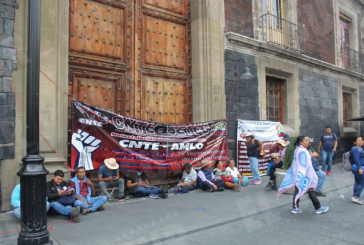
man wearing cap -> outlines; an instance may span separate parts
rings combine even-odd
[[[114,158],[104,159],[104,165],[100,165],[98,172],[98,178],[100,187],[103,195],[105,196],[109,196],[107,189],[108,188],[119,186],[118,200],[122,202],[126,200],[128,198],[124,196],[124,181],[119,175],[119,166]]]
[[[210,165],[213,161],[205,159],[201,161],[201,168],[198,173],[199,183],[200,189],[209,192],[219,191],[223,191],[224,189],[225,182],[222,180],[216,180],[214,175],[211,169],[210,170]]]
[[[307,150],[310,152],[311,156],[312,165],[318,177],[318,184],[315,191],[317,197],[318,196],[326,197],[327,196],[323,193],[322,192],[322,187],[324,182],[326,178],[326,173],[322,171],[319,167],[319,163],[318,163],[317,159],[319,156],[312,146],[312,144],[314,140],[311,138],[309,138],[309,144]]]

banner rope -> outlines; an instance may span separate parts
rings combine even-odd
[[[0,67],[2,71],[6,76],[6,80],[12,92],[15,96],[17,101],[21,107],[24,114],[25,112],[26,114],[26,110],[24,105],[21,101],[19,97],[15,91],[10,81],[9,76],[6,71],[3,65],[0,62]],[[46,138],[40,131],[39,134],[44,140],[51,150],[53,150],[57,155],[63,162],[67,168],[71,170],[72,169],[68,166],[67,162],[55,148],[53,147],[52,146]],[[59,86],[49,77],[42,71],[40,69],[40,73],[42,74],[50,81],[60,90],[66,95],[67,95],[67,92],[66,92]],[[16,53],[23,57],[23,58],[26,62],[28,59],[25,55],[8,42],[9,41],[4,40],[8,45],[16,51]]]
[[[52,222],[51,221],[50,227],[47,228],[48,231],[50,231],[54,230],[55,227],[54,226],[55,223],[61,223],[59,222],[70,223],[68,224],[74,223],[70,220],[56,220]],[[11,233],[20,232],[20,230],[8,230],[10,231],[0,232],[0,235],[8,234]]]

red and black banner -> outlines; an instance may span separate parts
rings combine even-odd
[[[121,170],[130,171],[162,171],[169,172],[182,170],[183,165],[190,162],[194,167],[198,167],[201,160],[205,159],[228,161],[227,145],[226,120],[218,120],[209,122],[183,125],[169,125],[145,121],[117,114],[85,104],[72,99],[72,107],[71,168],[75,171],[79,166],[84,166],[86,170],[98,169],[100,164],[107,158],[115,158],[119,165]]]

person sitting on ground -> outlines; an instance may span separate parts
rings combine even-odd
[[[314,206],[316,214],[326,213],[329,209],[326,205],[325,207],[321,206],[320,202],[317,197],[314,190],[317,186],[318,178],[312,166],[311,157],[307,149],[309,144],[309,138],[306,136],[299,136],[294,144],[296,147],[292,164],[285,177],[282,182],[278,191],[277,197],[294,186],[295,190],[293,197],[293,207],[291,211],[292,214],[302,213],[302,209],[299,208],[299,199],[307,192]]]
[[[21,194],[20,183],[14,187],[11,198],[11,202],[12,208],[15,208],[12,211],[12,215],[14,219],[20,220],[21,218]],[[48,201],[46,201],[46,212],[48,212],[50,205]]]
[[[193,169],[191,164],[190,163],[186,163],[183,167],[184,167],[184,170],[182,175],[182,179],[178,182],[177,186],[170,189],[168,191],[172,193],[177,190],[179,190],[182,188],[187,188],[189,192],[195,188],[197,178],[197,174],[195,170]]]
[[[311,157],[312,165],[315,171],[318,178],[318,182],[315,193],[316,193],[316,196],[320,196],[325,197],[327,196],[323,193],[322,192],[322,187],[326,178],[326,173],[322,171],[319,167],[319,163],[318,163],[317,159],[319,156],[312,146],[312,144],[314,140],[311,138],[309,138],[309,145],[308,150],[311,155]]]
[[[223,180],[219,179],[215,179],[215,177],[211,169],[210,168],[211,160],[209,160],[205,159],[201,161],[201,168],[198,173],[199,185],[200,189],[209,192],[219,191],[223,191],[224,189],[225,182]]]
[[[50,207],[49,214],[60,214],[65,216],[69,219],[74,221],[75,223],[79,223],[80,208],[72,207],[75,200],[67,205],[65,205],[59,202],[60,197],[64,195],[71,196],[75,194],[74,191],[67,187],[67,183],[63,180],[64,176],[64,172],[61,170],[56,170],[54,173],[53,179],[47,182],[46,191],[47,198],[50,203]]]
[[[99,166],[98,174],[99,186],[100,184],[101,191],[103,195],[109,197],[109,192],[108,194],[107,188],[115,187],[119,187],[118,195],[118,199],[121,203],[129,198],[124,195],[124,179],[119,177],[119,166],[115,158],[104,159],[104,165]]]
[[[69,185],[75,190],[76,194],[75,196],[76,200],[74,204],[75,207],[80,207],[83,214],[85,215],[92,212],[99,211],[104,211],[104,205],[107,201],[107,196],[92,197],[90,196],[95,196],[95,189],[93,183],[86,176],[86,172],[84,167],[78,167],[77,169],[76,176],[70,180]]]
[[[233,178],[233,179],[232,183],[237,184],[238,184],[239,188],[239,190],[242,185],[246,185],[248,181],[249,180],[245,177],[244,179],[242,176],[239,172],[237,168],[234,166],[236,165],[234,159],[229,159],[229,164],[227,168],[224,170],[229,173],[230,173]]]
[[[161,197],[157,193],[165,195],[159,187],[153,186],[150,185],[148,180],[145,175],[144,171],[140,172],[128,172],[127,175],[127,188],[128,186],[130,192],[136,197],[150,196],[152,198],[157,198]]]
[[[271,163],[273,163],[273,164],[269,169],[269,173],[270,179],[266,186],[266,188],[273,190],[277,190],[276,183],[276,179],[275,172],[277,168],[282,168],[283,164],[281,160],[280,156],[278,153],[274,153],[272,154],[271,155]]]
[[[215,175],[215,180],[222,180],[225,182],[224,187],[227,188],[231,189],[238,192],[240,190],[239,185],[238,183],[231,183],[233,182],[233,178],[231,175],[231,173],[223,169],[223,162],[219,160],[215,162],[215,168],[213,171],[214,177]]]

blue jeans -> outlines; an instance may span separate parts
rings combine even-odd
[[[318,170],[320,171],[316,171],[316,173],[318,177],[318,184],[316,190],[317,192],[321,192],[322,191],[322,187],[324,182],[326,178],[326,173],[322,172],[324,171]]]
[[[138,196],[149,196],[147,195],[154,193],[152,194],[157,194],[161,189],[159,188],[147,189],[143,187],[139,187],[138,189],[133,192],[133,195]]]
[[[69,220],[72,216],[72,206],[65,206],[58,202],[52,202],[51,204],[50,202],[51,209],[50,207],[49,213],[52,214],[60,214],[65,216],[69,218]]]
[[[326,164],[328,158],[328,166],[327,171],[330,172],[331,172],[332,161],[334,153],[334,151],[326,151],[322,149],[322,159],[323,157],[322,164],[322,171],[326,171]]]
[[[15,208],[12,212],[13,219],[14,218],[18,220],[22,219],[21,218],[21,209],[22,208],[19,207]],[[47,213],[50,208],[50,205],[48,201],[46,201],[46,211]]]
[[[259,165],[259,159],[255,157],[249,157],[250,167],[252,174],[253,178],[253,182],[255,180],[260,180]]]
[[[93,212],[94,212],[100,207],[107,202],[107,197],[105,196],[101,196],[97,197],[90,197],[90,201],[87,206],[83,201],[79,200],[76,200],[74,204],[75,208],[76,207],[80,206],[82,210],[83,209],[89,209]],[[87,202],[87,198],[81,197],[82,198]]]
[[[362,175],[359,174],[359,171],[352,170],[352,172],[354,175],[355,181],[353,189],[353,196],[357,197],[358,198],[360,197],[362,190],[363,192],[364,184],[364,174]]]

